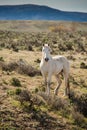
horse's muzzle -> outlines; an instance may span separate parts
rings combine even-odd
[[[45,58],[45,61],[48,62],[49,58]]]

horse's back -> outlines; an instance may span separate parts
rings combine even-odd
[[[68,62],[68,59],[66,57],[59,55],[58,56],[54,56],[53,59],[61,62],[66,63]]]
[[[53,59],[59,62],[63,65],[63,69],[66,71],[69,71],[70,65],[68,59],[66,57],[58,55],[59,56],[54,56]]]

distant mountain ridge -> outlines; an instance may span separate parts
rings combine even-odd
[[[43,6],[30,4],[25,4],[27,5],[1,5],[0,8],[0,20],[58,20],[71,21],[86,22],[87,22],[87,13],[77,12],[68,12],[55,9],[47,6]]]

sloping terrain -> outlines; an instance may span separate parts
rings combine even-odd
[[[10,22],[15,26],[15,22],[17,25],[17,21],[12,22],[12,21],[5,21],[0,23],[1,28],[0,33],[0,129],[15,130],[64,130],[86,130],[87,128],[87,79],[87,32],[82,28],[86,28],[86,23],[82,24],[79,24],[78,29],[73,27],[72,30],[69,30],[70,25],[65,23],[61,28],[57,28],[57,26],[51,25],[52,28],[46,31],[43,30],[39,32],[35,32],[35,30],[27,32],[25,28],[24,31],[17,30],[10,28]],[[52,55],[63,55],[67,57],[70,63],[70,79],[71,95],[70,99],[63,95],[65,90],[64,81],[63,80],[58,94],[55,98],[54,96],[54,90],[56,86],[56,81],[55,77],[52,78],[51,91],[51,95],[48,97],[45,93],[45,86],[43,83],[43,79],[40,72],[39,65],[41,58],[41,49],[43,43],[49,43],[52,49]],[[33,21],[30,22],[37,26],[37,22]],[[23,21],[24,26],[28,21]],[[21,26],[20,22],[18,22],[18,25]],[[50,27],[50,22],[48,22],[48,23]],[[6,30],[5,28],[6,25]]]

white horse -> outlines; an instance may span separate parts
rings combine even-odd
[[[65,79],[65,95],[66,95],[70,96],[70,92],[69,79],[69,70],[70,66],[69,68],[69,63],[67,59],[63,56],[58,56],[52,57],[50,53],[51,51],[51,49],[48,44],[44,44],[46,45],[43,45],[42,50],[42,57],[40,65],[41,72],[43,77],[45,81],[45,84],[47,84],[47,89],[46,91],[48,96],[50,93],[50,88],[51,78],[53,74],[54,74],[57,80],[58,84],[54,91],[54,94],[57,95],[58,91],[59,88],[62,82],[60,76],[60,75],[63,71],[63,75]]]

